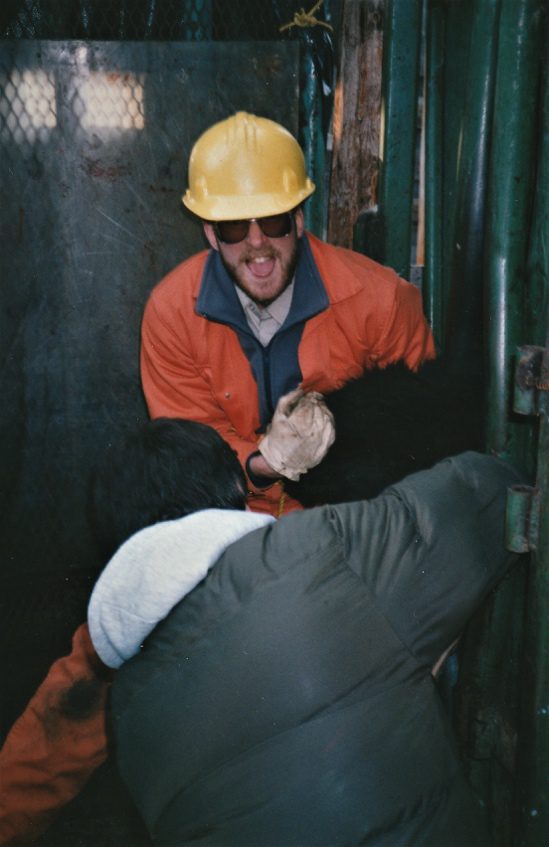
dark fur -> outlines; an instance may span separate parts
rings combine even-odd
[[[371,498],[378,495],[385,487],[416,471],[430,467],[442,458],[471,449],[482,449],[482,395],[480,375],[466,377],[450,368],[443,357],[423,366],[418,373],[413,373],[402,364],[367,372],[361,378],[326,396],[326,402],[334,414],[336,425],[336,441],[321,464],[302,477],[298,483],[286,483],[286,489],[306,506]]]
[[[192,512],[208,508],[241,509],[245,507],[246,484],[244,474],[234,451],[211,427],[189,420],[161,418],[146,423],[136,432],[125,437],[119,445],[111,445],[93,479],[91,497],[91,521],[105,562],[123,541],[139,530],[160,521],[180,518]]]

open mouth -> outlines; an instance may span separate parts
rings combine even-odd
[[[246,266],[254,277],[261,279],[269,277],[275,269],[275,258],[271,256],[262,256],[246,260]]]

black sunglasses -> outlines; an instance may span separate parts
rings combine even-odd
[[[269,238],[280,238],[288,236],[291,233],[293,224],[293,212],[286,212],[279,214],[265,217],[248,219],[212,222],[212,225],[219,241],[226,244],[235,244],[241,242],[247,237],[251,223],[256,222],[265,236]]]

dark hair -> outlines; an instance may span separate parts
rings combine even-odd
[[[139,530],[160,521],[179,518],[205,508],[244,509],[246,497],[245,477],[235,452],[211,427],[194,421],[179,419],[158,418],[143,425],[116,445],[112,444],[102,459],[93,476],[91,488],[91,521],[103,558],[109,557],[126,539]]]

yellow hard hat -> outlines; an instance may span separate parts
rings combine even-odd
[[[182,198],[184,205],[200,218],[211,221],[234,220],[269,216],[293,209],[314,192],[315,186],[306,173],[303,153],[295,138],[283,127],[274,121],[242,112],[238,113],[212,126],[201,135],[192,149],[189,164],[189,187]]]

